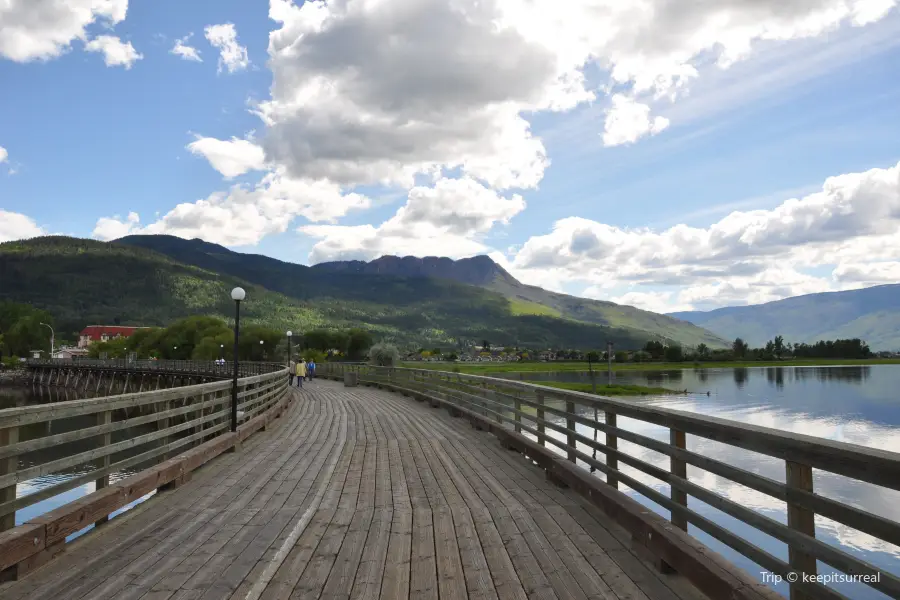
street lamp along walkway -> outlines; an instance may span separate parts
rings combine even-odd
[[[246,293],[242,287],[236,287],[231,291],[231,296],[235,303],[234,351],[233,362],[233,375],[232,396],[231,419],[231,431],[236,433],[238,416],[237,411],[238,381],[238,374],[239,370],[238,361],[239,327],[240,311],[240,302],[245,299]]]

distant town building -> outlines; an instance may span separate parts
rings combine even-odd
[[[86,357],[88,354],[88,350],[84,348],[63,347],[65,348],[60,348],[53,354],[52,358],[57,359],[63,359],[68,360],[79,357]]]
[[[147,328],[143,327],[111,326],[94,325],[86,327],[81,331],[78,344],[78,348],[87,348],[88,345],[95,342],[104,342],[125,337],[131,337],[136,331]]]

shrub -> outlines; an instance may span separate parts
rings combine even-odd
[[[8,369],[14,369],[20,366],[20,360],[18,356],[4,356],[2,359],[2,366]]]
[[[376,366],[388,366],[392,367],[400,364],[400,353],[395,345],[383,343],[379,343],[371,347],[368,353],[369,363]]]

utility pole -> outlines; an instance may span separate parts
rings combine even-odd
[[[51,360],[53,358],[55,342],[55,336],[53,328],[49,325],[45,323],[40,323],[40,325],[45,326],[49,328],[51,332],[51,347],[50,356]]]
[[[608,373],[608,385],[611,386],[612,384],[612,358],[613,342],[609,341],[607,343]]]

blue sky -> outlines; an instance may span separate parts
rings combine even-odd
[[[715,15],[696,14],[695,24],[716,18],[730,25],[708,31],[668,19],[664,9],[642,24],[624,12],[620,17],[641,31],[666,31],[667,44],[599,35],[588,21],[590,2],[573,2],[570,11],[548,25],[519,9],[517,0],[488,1],[514,24],[515,37],[478,26],[479,9],[460,22],[440,16],[443,2],[424,0],[394,19],[351,0],[305,6],[287,1],[111,2],[126,13],[78,19],[62,0],[45,5],[46,22],[27,20],[28,3],[0,10],[0,176],[0,241],[49,232],[102,239],[140,231],[197,237],[295,262],[401,254],[464,256],[487,252],[525,282],[662,311],[758,302],[803,293],[900,281],[900,183],[900,86],[900,12],[866,0],[845,0],[847,14],[829,22],[824,1],[770,13],[737,0],[722,3]],[[249,63],[230,69],[204,33],[209,26],[231,24]],[[132,55],[88,51],[99,36],[116,36]],[[186,60],[170,51],[187,35],[203,62]],[[822,193],[826,178],[842,175],[850,177]],[[624,110],[620,129],[613,128],[617,100]],[[57,40],[58,48],[36,55],[46,40]],[[229,179],[224,159],[240,173]],[[420,137],[403,124],[428,130]]]

